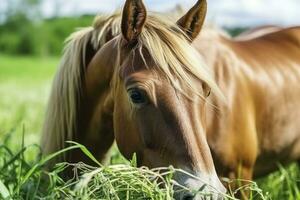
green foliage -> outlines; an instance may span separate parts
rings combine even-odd
[[[300,170],[299,166],[296,165],[298,164],[293,164],[288,168],[284,168],[282,165],[278,164],[278,166],[279,170],[266,177],[262,179],[258,180],[258,183],[262,189],[262,190],[269,191],[268,194],[269,195],[271,199],[280,199],[291,200],[300,199]]]
[[[60,55],[62,51],[63,45],[64,40],[73,32],[79,27],[91,26],[94,16],[85,16],[70,18],[55,18],[42,21],[37,21],[29,20],[23,13],[19,13],[8,18],[4,24],[0,25],[0,52],[9,54],[32,55]]]
[[[83,17],[73,18],[56,18],[48,20],[43,23],[40,28],[43,32],[42,38],[39,39],[40,43],[38,45],[40,49],[40,53],[43,53],[49,55],[57,55],[61,53],[62,52],[63,44],[64,40],[72,33],[78,29],[80,27],[82,27],[91,26],[94,17],[92,16],[81,16]]]

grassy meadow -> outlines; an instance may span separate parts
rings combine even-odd
[[[158,169],[150,170],[146,168],[136,168],[135,158],[130,162],[125,162],[115,149],[113,153],[112,165],[96,168],[82,164],[73,164],[61,163],[49,172],[43,171],[42,167],[51,157],[44,158],[40,157],[39,139],[46,104],[54,74],[59,61],[58,57],[31,57],[9,56],[0,54],[0,199],[86,199],[121,200],[148,199],[159,200],[172,199],[175,184],[172,180],[172,174],[175,169],[171,168],[162,172]],[[266,199],[291,200],[300,199],[300,171],[296,163],[285,168],[280,166],[278,171],[266,177],[249,184],[249,188],[252,192],[251,199]],[[67,181],[60,179],[59,173],[69,167],[75,167],[75,178]],[[82,149],[92,160],[93,158],[84,147],[75,143],[69,150],[76,148]],[[227,199],[234,199],[234,190]]]

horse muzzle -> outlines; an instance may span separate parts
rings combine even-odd
[[[225,199],[226,191],[226,189],[216,175],[211,176],[197,175],[197,177],[191,177],[187,175],[178,175],[174,177],[177,179],[178,184],[183,186],[188,189],[186,190],[180,190],[180,187],[177,193],[175,192],[174,198],[177,200],[220,200]]]

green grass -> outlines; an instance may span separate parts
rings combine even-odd
[[[41,158],[39,145],[39,141],[45,105],[48,97],[52,79],[60,59],[54,58],[13,57],[0,54],[0,199],[103,199],[107,200],[124,199],[148,199],[159,200],[172,199],[175,183],[172,179],[172,175],[175,169],[170,168],[162,170],[157,169],[135,168],[135,159],[130,163],[125,161],[115,149],[111,162],[114,165],[93,167],[81,163],[73,165],[61,163],[49,172],[44,171],[42,167],[49,158]],[[256,182],[250,182],[247,187],[252,191],[252,199],[268,199],[289,200],[300,199],[299,183],[300,177],[300,169],[294,164],[286,168],[280,166],[280,170]],[[75,167],[75,175],[73,179],[66,181],[58,177],[61,172],[70,167]],[[76,145],[70,148],[80,148],[87,152],[86,148]]]
[[[24,57],[18,56],[16,57],[12,56],[8,56],[0,54],[0,71],[1,69],[0,77],[0,81],[15,81],[24,83],[24,81],[29,81],[32,83],[41,83],[39,82],[45,83],[50,81],[54,73],[59,60],[60,59],[53,57],[47,57],[43,58],[39,57],[30,57],[22,56]]]
[[[14,133],[9,136],[13,138],[9,140],[11,147],[21,143],[20,137],[24,127],[26,133],[25,144],[37,143],[39,139],[39,134],[44,113],[44,110],[52,80],[58,62],[58,58],[43,58],[21,57],[16,57],[1,55],[0,53],[0,139],[6,137],[8,133]]]

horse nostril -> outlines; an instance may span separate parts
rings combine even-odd
[[[194,195],[190,194],[187,194],[183,196],[182,200],[193,200],[194,199]]]

